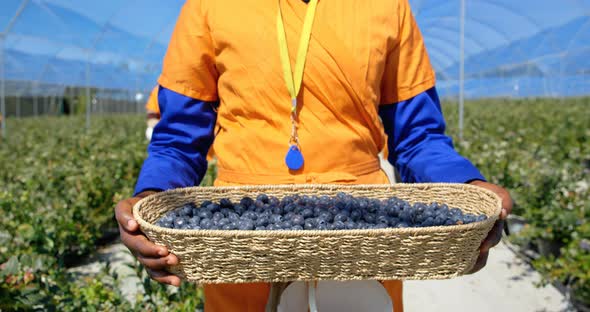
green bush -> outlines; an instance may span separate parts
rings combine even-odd
[[[135,302],[126,302],[112,282],[117,277],[107,270],[99,275],[79,280],[76,275],[68,273],[67,268],[83,256],[93,253],[101,240],[118,233],[113,215],[114,204],[119,200],[132,194],[134,184],[141,165],[146,155],[143,118],[137,116],[95,117],[90,131],[86,132],[83,118],[60,118],[48,117],[33,119],[13,120],[8,125],[9,137],[0,144],[0,230],[0,311],[39,308],[62,311],[97,310],[111,310],[115,307],[137,307],[141,310],[192,310],[200,304],[197,286],[184,284],[180,293],[168,294],[160,285],[145,279],[146,295]],[[154,303],[162,303],[160,308]]]
[[[588,125],[588,110],[590,98],[558,101],[550,99],[524,100],[484,100],[468,103],[465,110],[465,140],[457,144],[457,148],[477,165],[488,179],[509,189],[516,203],[513,213],[526,218],[527,226],[512,240],[524,248],[532,248],[541,255],[532,263],[545,277],[545,282],[561,282],[571,289],[575,299],[590,306],[590,247],[583,249],[590,236],[590,129]],[[457,134],[456,106],[450,103],[444,107],[451,134]]]
[[[106,236],[117,234],[112,209],[117,200],[130,195],[145,155],[144,123],[140,116],[94,117],[92,129],[86,133],[83,118],[41,118],[8,121],[9,138],[0,142],[0,245],[0,311],[39,309],[62,311],[108,311],[112,310],[187,311],[202,307],[202,290],[186,282],[177,293],[148,279],[139,265],[134,266],[141,279],[145,292],[129,302],[116,287],[119,277],[106,267],[100,274],[81,278],[68,272],[67,268],[82,257],[92,253]],[[470,102],[466,105],[465,141],[456,143],[456,147],[476,164],[490,181],[504,186],[510,190],[516,202],[514,213],[527,219],[527,227],[511,240],[525,248],[531,248],[540,254],[532,263],[543,275],[546,282],[561,282],[569,288],[575,301],[590,304],[590,200],[590,130],[587,126],[588,99],[546,100],[485,100]],[[449,103],[443,106],[451,135],[457,135],[456,105]],[[214,165],[202,183],[211,184],[215,175]],[[546,250],[545,245],[556,246],[556,250]]]

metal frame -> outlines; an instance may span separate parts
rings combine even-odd
[[[461,0],[460,25],[460,65],[459,90],[459,140],[463,140],[464,116],[464,89],[465,67],[465,25],[466,9],[466,5],[465,0]]]
[[[4,52],[5,48],[4,44],[6,38],[12,29],[18,18],[22,13],[26,7],[30,0],[23,0],[20,5],[12,19],[9,22],[6,28],[0,35],[0,113],[2,117],[1,124],[2,137],[6,137],[7,133],[6,124],[7,115],[6,117],[6,105],[5,82],[5,57]]]

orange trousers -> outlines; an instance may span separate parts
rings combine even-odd
[[[376,163],[351,167],[357,169],[349,170],[345,173],[312,174],[293,176],[284,176],[276,177],[267,175],[258,177],[254,175],[231,172],[219,167],[218,178],[215,182],[215,186],[224,186],[248,184],[277,184],[300,183],[311,183],[326,184],[331,183],[354,184],[389,184],[389,180],[383,171],[380,171],[378,159]],[[270,283],[248,283],[246,284],[220,284],[204,286],[205,300],[205,312],[232,312],[236,311],[259,312],[265,311],[270,289]],[[381,281],[382,284],[392,299],[394,312],[403,312],[403,286],[401,281]]]

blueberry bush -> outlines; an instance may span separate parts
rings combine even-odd
[[[138,264],[134,266],[146,292],[131,301],[116,287],[118,276],[108,269],[83,279],[68,270],[77,260],[93,253],[101,245],[117,237],[112,208],[115,202],[130,195],[145,154],[144,123],[142,117],[137,116],[94,117],[92,130],[85,132],[83,117],[49,117],[8,121],[9,137],[0,142],[0,283],[0,310],[99,311],[125,310],[170,311],[193,311],[202,305],[202,289],[185,283],[177,293],[149,280]],[[590,98],[576,99],[486,100],[467,102],[464,141],[455,141],[456,147],[476,164],[490,181],[508,187],[516,202],[514,213],[524,218],[526,224],[521,232],[512,235],[510,239],[524,250],[533,250],[532,264],[545,277],[545,282],[559,282],[569,289],[572,301],[580,305],[590,305],[590,141],[590,129],[587,118]],[[445,102],[444,108],[450,134],[457,137],[456,104]],[[204,183],[210,186],[216,169],[212,167]],[[300,219],[292,214],[289,222],[300,224]]]
[[[98,310],[133,310],[166,310],[194,310],[199,304],[198,289],[191,285],[183,285],[182,293],[170,294],[163,287],[144,279],[145,295],[133,302],[127,301],[115,286],[117,276],[104,270],[98,275],[82,279],[68,271],[79,259],[96,251],[97,246],[116,238],[118,233],[113,215],[114,204],[119,200],[130,195],[146,151],[143,119],[137,116],[93,117],[92,130],[85,132],[83,117],[46,117],[35,119],[9,120],[9,137],[0,143],[0,270],[0,311],[39,309],[63,311]],[[187,298],[179,298],[179,294],[185,294]],[[144,298],[159,298],[150,301]]]
[[[516,203],[513,213],[524,218],[526,224],[521,232],[512,236],[511,240],[526,250],[533,251],[532,265],[543,274],[546,282],[559,282],[569,289],[573,300],[577,303],[590,306],[590,129],[589,117],[590,98],[571,99],[485,100],[468,103],[465,108],[466,123],[464,136],[465,140],[461,142],[456,141],[456,147],[477,165],[488,179],[509,189]],[[456,105],[445,105],[445,111],[451,135],[457,133]]]

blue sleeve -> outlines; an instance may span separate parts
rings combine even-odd
[[[150,190],[162,191],[175,188],[199,185],[207,169],[207,163],[206,156],[214,138],[214,128],[217,116],[214,108],[217,104],[190,98],[160,86],[158,96],[161,118],[155,127],[152,135],[152,139],[148,147],[148,157],[144,162],[135,189],[135,194]]]
[[[379,112],[388,138],[389,160],[396,168],[400,174],[403,182],[410,183],[442,182],[457,183],[464,183],[474,180],[485,180],[477,168],[468,160],[457,153],[453,146],[452,139],[444,133],[446,127],[436,89],[432,88],[418,95],[411,99],[390,105],[381,105]]]

